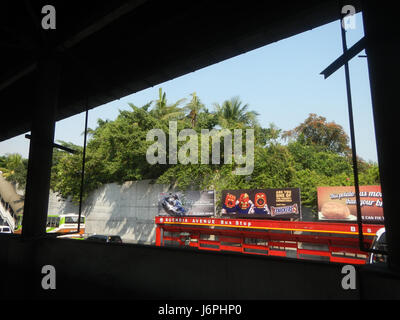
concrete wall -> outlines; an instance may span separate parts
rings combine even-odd
[[[169,191],[168,185],[152,184],[150,180],[126,182],[121,185],[114,183],[104,185],[90,194],[83,206],[82,214],[86,216],[86,233],[91,234],[95,233],[100,234],[106,234],[119,235],[126,242],[142,243],[151,244],[155,242],[155,229],[154,218],[157,214],[159,193]],[[79,206],[73,203],[69,200],[64,200],[54,194],[50,192],[48,213],[79,213]]]
[[[151,244],[155,244],[155,229],[154,218],[157,214],[158,204],[158,197],[160,193],[170,191],[168,185],[155,184],[150,180],[124,182],[126,183],[121,185],[114,183],[104,185],[91,193],[83,205],[82,214],[86,216],[86,228],[85,232],[88,234],[104,234],[117,235],[121,236],[124,242]],[[79,213],[79,206],[71,201],[63,199],[50,191],[48,214],[52,214]],[[310,208],[302,207],[303,221],[311,221],[314,219]]]

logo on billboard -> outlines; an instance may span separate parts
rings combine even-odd
[[[159,194],[158,209],[158,215],[163,216],[185,217],[186,216],[213,216],[215,213],[215,197],[214,190],[207,191],[196,191],[174,192],[165,192]]]
[[[236,205],[236,196],[232,194],[228,193],[226,196],[225,201],[225,206],[230,209],[234,208]]]
[[[222,190],[222,206],[221,215],[234,216],[238,218],[252,217],[257,218],[272,218],[281,219],[300,218],[300,205],[300,188],[284,188],[280,189],[253,189],[231,190]]]
[[[256,193],[255,198],[255,206],[258,208],[265,208],[265,207],[267,204],[267,199],[265,193],[261,193],[263,192],[259,193]]]

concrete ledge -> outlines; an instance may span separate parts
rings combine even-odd
[[[15,237],[0,237],[0,273],[7,276],[6,285],[1,288],[0,297],[11,299],[32,298],[45,299],[208,299],[370,299],[400,299],[400,281],[398,273],[391,273],[386,270],[366,267],[356,267],[357,285],[356,290],[343,290],[341,283],[343,277],[341,264],[273,257],[266,257],[175,248],[159,247],[136,244],[105,244],[66,239],[44,239],[33,241],[26,241]],[[42,290],[41,285],[42,275],[41,268],[45,265],[53,265],[56,270],[56,290]]]

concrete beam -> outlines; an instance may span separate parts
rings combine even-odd
[[[28,168],[25,198],[22,235],[27,238],[41,236],[46,233],[46,224],[50,183],[50,174],[52,162],[53,146],[58,95],[59,65],[55,59],[48,59],[40,62],[37,69],[36,96],[33,105],[31,133]]]
[[[398,181],[396,173],[398,169],[397,153],[398,149],[398,118],[395,114],[399,101],[398,90],[398,80],[400,73],[400,65],[398,55],[400,44],[397,32],[398,28],[398,21],[397,12],[387,4],[370,0],[364,0],[363,5],[363,15],[366,44],[366,51],[368,58],[368,65],[370,80],[373,111],[380,175],[383,197],[386,234],[389,250],[389,262],[391,267],[400,269],[400,215],[398,211]]]

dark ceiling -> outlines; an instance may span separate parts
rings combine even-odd
[[[30,131],[31,116],[37,107],[35,101],[36,68],[38,61],[49,55],[56,55],[61,63],[61,74],[57,121],[84,111],[87,105],[92,108],[248,51],[319,26],[339,18],[340,10],[339,1],[319,1],[313,0],[291,1],[258,1],[249,0],[240,2],[208,0],[196,1],[156,0],[110,1],[27,1],[2,1],[0,13],[0,48],[2,58],[0,62],[0,104],[2,112],[7,110],[7,121],[2,121],[0,127],[0,141]],[[56,30],[41,29],[42,7],[47,4],[53,5],[56,10]]]

